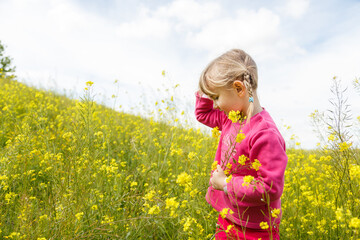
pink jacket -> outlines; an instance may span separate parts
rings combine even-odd
[[[239,225],[249,228],[260,229],[260,222],[266,222],[270,225],[269,213],[273,208],[281,209],[281,202],[280,198],[282,194],[284,185],[284,174],[287,163],[287,158],[284,139],[282,137],[270,115],[265,109],[259,113],[251,117],[250,122],[242,126],[242,131],[246,137],[241,143],[236,143],[235,151],[230,154],[228,150],[235,143],[235,139],[240,127],[240,123],[233,123],[228,118],[224,112],[213,108],[213,100],[201,97],[196,93],[196,105],[195,114],[198,121],[212,128],[217,126],[221,132],[220,139],[215,157],[215,161],[222,162],[230,157],[237,160],[241,155],[245,155],[252,163],[256,158],[261,164],[261,168],[257,171],[253,169],[241,167],[230,161],[233,165],[232,170],[238,167],[238,171],[233,172],[231,181],[227,184],[227,194],[223,191],[216,190],[210,186],[206,195],[207,202],[220,212],[224,208],[229,208],[235,213],[227,216],[228,219]],[[258,180],[262,179],[262,186],[257,185],[254,190],[254,185],[246,186],[242,186],[243,182],[243,177],[247,175],[251,175]],[[280,224],[281,213],[276,219],[272,218],[270,222]],[[270,205],[268,206],[264,200],[266,195],[269,197]],[[219,164],[224,166],[227,164]]]

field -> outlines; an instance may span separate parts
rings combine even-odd
[[[73,100],[55,93],[35,89],[3,76],[0,83],[0,239],[35,239],[39,240],[58,239],[210,239],[213,235],[218,214],[204,200],[218,139],[199,130],[180,125],[175,116],[180,114],[171,97],[158,104],[152,119],[114,111],[110,108],[97,104],[93,100],[94,85],[90,82],[86,83],[82,100]],[[347,128],[341,125],[345,118],[333,119],[333,124],[326,125],[326,117],[321,113],[315,112],[311,115],[317,128],[325,127],[324,142],[317,150],[305,151],[290,142],[287,153],[289,160],[285,178],[286,184],[282,198],[283,218],[280,226],[281,239],[360,239],[360,195],[359,191],[360,173],[359,151],[351,144]],[[339,116],[344,113],[339,105]]]

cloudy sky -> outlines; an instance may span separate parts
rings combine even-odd
[[[279,126],[286,125],[292,126],[289,133],[297,135],[302,147],[309,148],[314,147],[318,140],[312,130],[309,114],[316,109],[325,110],[329,108],[330,88],[333,76],[340,77],[344,86],[349,86],[348,92],[349,100],[354,116],[360,115],[359,96],[352,87],[352,81],[360,75],[360,1],[350,0],[278,0],[271,1],[229,0],[216,1],[208,0],[162,0],[156,1],[122,0],[0,0],[0,39],[6,47],[6,53],[12,57],[20,81],[42,88],[64,90],[76,97],[80,96],[86,81],[94,81],[95,90],[104,102],[110,102],[111,94],[119,95],[117,102],[126,112],[137,104],[141,94],[159,97],[156,89],[168,84],[180,84],[179,95],[182,101],[192,104],[200,73],[209,61],[231,48],[241,48],[248,52],[257,63],[259,72],[259,87],[258,92],[262,106],[270,112]],[[189,117],[193,118],[193,109],[186,108]],[[117,78],[119,90],[117,93],[114,82]],[[166,77],[161,74],[165,69]]]

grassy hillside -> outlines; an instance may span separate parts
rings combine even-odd
[[[218,214],[207,204],[204,198],[218,139],[202,134],[199,130],[177,126],[169,113],[174,110],[168,106],[158,110],[160,114],[157,123],[153,120],[118,112],[94,103],[92,95],[93,87],[89,81],[85,87],[83,100],[77,101],[50,92],[40,91],[10,79],[0,78],[0,239],[210,239],[214,233]],[[310,152],[288,149],[289,162],[286,174],[286,185],[282,200],[284,214],[281,227],[281,239],[359,239],[360,221],[359,181],[360,177],[359,154],[348,144],[335,141],[333,147],[323,151]],[[165,102],[171,104],[172,98]]]

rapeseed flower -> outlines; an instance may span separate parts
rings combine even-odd
[[[168,198],[165,200],[166,206],[165,208],[167,209],[172,208],[177,208],[179,206],[179,202],[176,201],[176,197],[172,197],[174,198]]]
[[[334,141],[335,139],[335,135],[334,134],[330,134],[328,138],[329,141]]]
[[[269,227],[268,223],[266,222],[261,222],[260,225],[261,229],[268,229]]]
[[[217,126],[213,128],[212,131],[212,135],[214,138],[218,138],[220,135],[221,134],[218,127]]]
[[[255,159],[254,162],[251,163],[251,167],[255,170],[258,171],[261,166],[261,162],[260,164],[259,160]]]
[[[277,218],[278,218],[278,217],[280,213],[280,209],[274,208],[271,212],[272,217]]]
[[[253,182],[254,178],[253,176],[249,175],[243,177],[243,181],[242,186],[247,186],[247,187]]]
[[[182,208],[186,208],[188,201],[189,200],[183,200],[180,207]]]
[[[226,166],[226,170],[224,171],[225,175],[227,175],[231,172],[232,168],[232,164],[231,163],[227,163]]]
[[[218,161],[214,161],[211,166],[212,171],[216,170],[217,169]]]
[[[196,219],[195,219],[191,217],[187,217],[184,222],[183,227],[183,231],[186,232],[190,230],[191,230],[191,228],[192,224],[196,224],[197,223]]]
[[[90,86],[89,87],[93,85],[95,83],[91,81],[87,81],[86,84],[86,86]]]
[[[191,184],[192,177],[188,174],[185,172],[184,172],[179,175],[178,176],[176,182],[178,184],[181,186],[186,186],[190,184]]]
[[[238,133],[236,137],[236,141],[237,143],[241,143],[245,138],[246,137],[245,134],[244,135],[241,131],[240,133]]]
[[[160,213],[160,209],[159,206],[155,205],[148,210],[148,214],[152,215],[156,215]]]
[[[340,152],[341,152],[345,151],[351,147],[352,143],[343,142],[339,144],[339,148]]]
[[[241,155],[240,157],[239,155],[238,162],[240,165],[245,165],[245,164],[248,159],[245,155]]]
[[[354,165],[356,164],[352,165],[351,165],[349,170],[351,179],[354,180],[358,180],[359,182],[360,178],[360,165]]]
[[[226,183],[229,183],[231,181],[232,177],[232,175],[229,175],[226,179]]]
[[[156,195],[156,191],[152,190],[151,190],[146,194],[144,194],[146,195],[142,198],[149,201],[153,201],[154,196]]]
[[[228,232],[235,226],[233,225],[228,225],[226,230],[225,231],[226,233],[230,233]]]
[[[48,219],[48,215],[44,214],[43,216],[42,214],[39,218],[39,221],[43,221]]]
[[[75,216],[77,220],[81,220],[84,214],[83,212],[78,212],[80,213],[75,214]]]
[[[360,229],[360,219],[356,217],[352,217],[354,218],[351,218],[349,223],[349,227],[357,229]]]
[[[224,218],[229,214],[234,214],[234,213],[231,209],[227,208],[223,208],[220,212],[221,217]]]
[[[169,209],[171,210],[170,215],[172,217],[176,217],[177,215],[176,213],[175,215],[175,210],[178,208],[179,204],[180,203],[176,201],[176,197],[172,197],[174,198],[167,198],[165,201],[166,205],[165,209]]]
[[[194,198],[196,195],[197,194],[200,192],[196,189],[192,189],[194,190],[190,191],[189,195]],[[186,189],[185,187],[185,191],[189,191]]]
[[[235,123],[239,121],[242,117],[240,111],[233,111],[233,110],[229,112],[228,117],[233,123]]]

